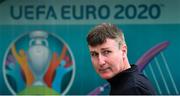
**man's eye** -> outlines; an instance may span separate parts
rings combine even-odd
[[[91,56],[94,57],[94,56],[98,56],[98,53],[91,53]]]
[[[112,52],[107,50],[102,52],[104,53],[102,54],[107,55],[111,53]]]

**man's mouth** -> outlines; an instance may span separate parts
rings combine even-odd
[[[109,67],[106,68],[103,68],[99,69],[99,72],[103,73],[108,71],[112,69]]]

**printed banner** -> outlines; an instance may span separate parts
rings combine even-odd
[[[42,95],[46,94],[51,95],[51,94],[56,95],[64,94],[71,95],[85,95],[92,94],[94,91],[99,92],[95,94],[105,95],[109,94],[110,88],[106,81],[99,77],[92,65],[86,39],[87,33],[95,26],[103,22],[113,23],[123,30],[128,48],[128,56],[130,64],[137,64],[146,58],[147,65],[143,71],[143,72],[150,80],[157,91],[157,94],[163,95],[170,94],[174,95],[179,94],[180,88],[178,71],[180,67],[180,65],[176,63],[179,61],[180,53],[180,14],[179,10],[180,0],[135,0],[137,1],[129,0],[81,0],[40,0],[0,0],[0,49],[1,47],[0,56],[0,69],[1,67],[0,76],[0,94],[2,95],[6,94],[27,95]]]

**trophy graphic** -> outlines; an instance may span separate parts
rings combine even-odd
[[[43,80],[43,77],[45,73],[46,72],[49,65],[50,59],[50,51],[48,47],[48,41],[46,40],[48,36],[48,33],[41,31],[35,31],[31,33],[30,32],[30,37],[31,39],[29,43],[29,48],[28,52],[29,60],[29,66],[35,78],[35,80],[33,84],[35,86],[46,86]]]
[[[29,95],[46,95],[55,94],[53,95],[60,94],[66,94],[70,88],[74,79],[75,73],[75,69],[73,56],[66,42],[63,41],[63,39],[54,34],[43,31],[37,31],[39,30],[24,34],[14,41],[10,45],[9,49],[7,49],[7,53],[5,54],[3,66],[4,72],[4,78],[7,85],[12,94]]]

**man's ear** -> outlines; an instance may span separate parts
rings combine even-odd
[[[121,48],[122,52],[123,58],[127,56],[127,48],[126,44],[122,44]]]

